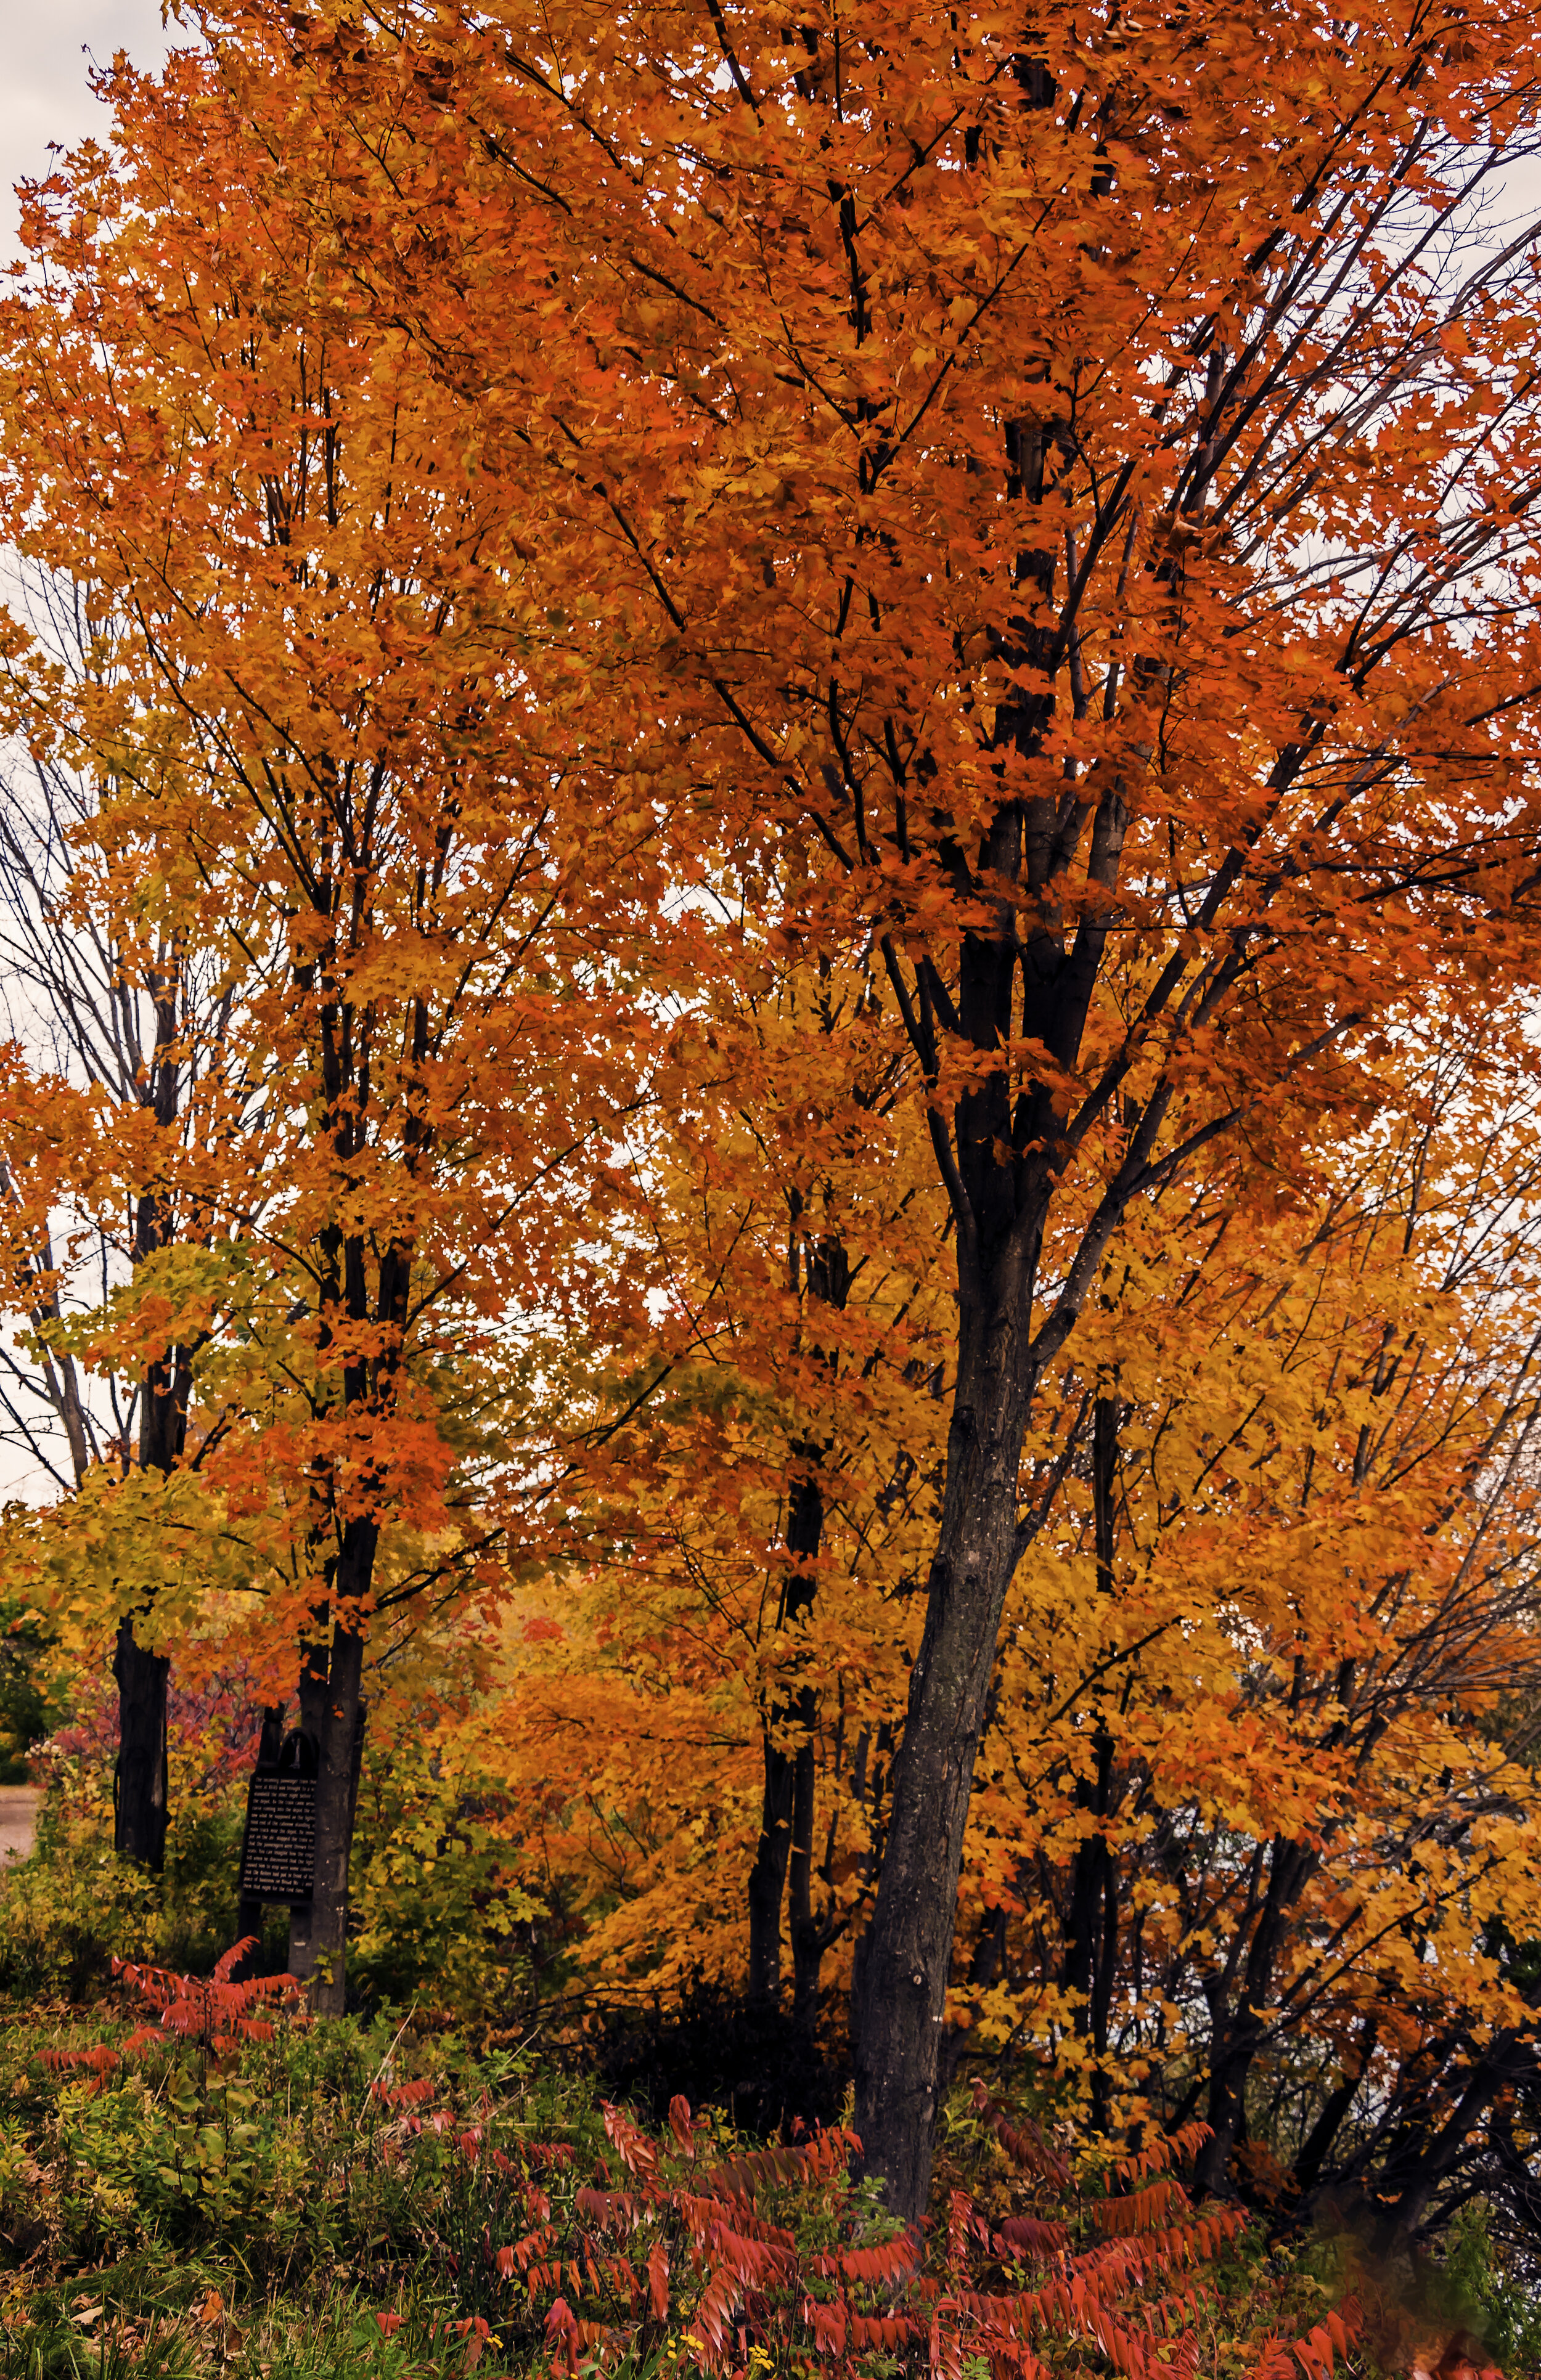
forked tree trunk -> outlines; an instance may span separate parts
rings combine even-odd
[[[168,1658],[138,1645],[131,1616],[119,1622],[113,1666],[119,1695],[119,1752],[115,1781],[115,1851],[120,1855],[158,1872],[164,1865],[168,1812],[167,1700]]]
[[[1292,2179],[1300,2199],[1295,2203],[1306,2208],[1322,2168],[1364,2083],[1377,2042],[1380,2019],[1378,2011],[1373,2011],[1365,2021],[1356,2048],[1349,2055],[1341,2076],[1328,2095],[1294,2163]]]
[[[1505,2027],[1496,2032],[1469,2069],[1463,2086],[1450,2101],[1428,2095],[1409,2111],[1382,2156],[1368,2240],[1369,2252],[1379,2260],[1400,2259],[1416,2241],[1437,2197],[1461,2165],[1474,2133],[1486,2121],[1496,2100],[1512,2110],[1527,2085],[1534,2087],[1539,2061],[1529,2026],[1522,2030]],[[1534,1985],[1526,1996],[1534,2005],[1536,1996]]]
[[[1268,1888],[1245,1956],[1235,1974],[1221,1972],[1203,1985],[1211,2017],[1207,2119],[1210,2133],[1195,2160],[1195,2182],[1200,2193],[1219,2195],[1230,2190],[1232,2158],[1246,2132],[1246,2095],[1253,2066],[1267,2039],[1278,1965],[1287,1939],[1289,1917],[1320,1863],[1320,1853],[1312,1847],[1276,1838],[1272,1845]]]

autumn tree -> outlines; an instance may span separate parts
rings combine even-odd
[[[579,769],[597,816],[617,816],[640,783],[674,820],[678,876],[727,839],[786,851],[790,911],[813,945],[868,932],[905,1031],[956,1240],[958,1343],[944,1497],[860,1998],[856,2120],[896,2207],[924,2204],[958,1873],[1002,1608],[1027,1538],[1019,1474],[1041,1383],[1079,1326],[1122,1217],[1221,1136],[1374,1106],[1399,1055],[1392,1026],[1434,978],[1497,990],[1534,967],[1534,276],[1529,238],[1488,236],[1484,208],[1535,139],[1536,93],[1526,25],[1450,4],[1343,16],[1226,6],[1135,26],[1120,11],[814,8],[794,24],[759,6],[377,10],[354,1],[297,13],[243,4],[198,12],[254,153],[284,156],[294,204],[322,227],[306,304],[398,330],[481,461],[480,491],[529,552],[517,599],[560,626],[587,704]]]
[[[1085,1326],[1047,1383],[1024,1475],[1041,1524],[1008,1598],[965,1851],[942,2070],[1014,2051],[1097,2130],[1207,2118],[1201,2180],[1280,2222],[1364,2199],[1390,2244],[1438,2227],[1474,2179],[1520,2221],[1536,2053],[1529,1949],[1541,1889],[1529,1770],[1537,1614],[1534,1558],[1535,1059],[1523,1012],[1429,1019],[1372,1126],[1318,1143],[1314,1184],[1273,1148],[1218,1141],[1193,1175],[1125,1219]],[[777,1309],[774,1242],[755,1247],[750,1154],[722,1116],[664,1206],[685,1220],[674,1272],[698,1323],[692,1359],[618,1439],[602,1560],[521,1607],[512,1670],[487,1720],[534,1887],[564,1911],[563,1953],[588,1988],[613,2002],[743,1972],[742,1881],[761,1809],[757,1699],[786,1662],[817,1713],[789,1742],[817,1778],[825,1926],[847,1980],[850,1920],[866,1912],[890,1803],[874,1775],[918,1633],[916,1572],[946,1424],[928,1393],[904,1393],[910,1339],[894,1329],[895,1217],[842,1206],[855,1277],[838,1371],[799,1366],[798,1322],[831,1340],[819,1305]],[[816,1427],[826,1529],[806,1624],[785,1650],[764,1628],[783,1572],[788,1483]],[[761,1117],[776,1104],[743,1042],[719,1036],[697,1069]],[[818,1119],[810,1143],[831,1199],[871,1179],[843,1172]],[[797,1017],[795,981],[757,1007],[766,1038]],[[724,1291],[711,1339],[698,1329],[708,1283]],[[916,1464],[901,1510],[880,1487]]]
[[[685,1002],[670,1030],[682,1096],[628,1124],[627,1157],[648,1191],[645,1229],[656,1291],[638,1342],[617,1345],[571,1413],[567,1449],[580,1560],[520,1606],[515,1660],[489,1723],[503,1773],[540,1863],[534,1880],[574,1912],[574,1962],[600,1995],[670,1989],[694,1973],[775,2010],[790,1973],[792,2022],[807,2034],[849,1972],[853,1939],[868,1912],[887,1814],[892,1752],[918,1621],[916,1587],[936,1496],[937,1421],[951,1318],[940,1203],[904,1087],[909,1054],[858,951],[841,965],[777,944],[742,907],[720,921],[746,942],[739,980]]]
[[[1537,1656],[1533,1441],[1537,1425],[1534,1056],[1522,1015],[1448,1020],[1370,1133],[1341,1147],[1317,1208],[1269,1200],[1266,1156],[1249,1199],[1232,1157],[1191,1188],[1182,1232],[1150,1215],[1120,1243],[1118,1320],[1094,1313],[1073,1359],[1102,1413],[1013,1593],[974,1811],[964,1898],[999,1947],[992,1973],[955,1979],[956,2002],[994,2040],[1021,2024],[1102,2119],[1127,2119],[1148,2083],[1168,2119],[1208,2119],[1199,2178],[1214,2192],[1241,2187],[1280,2216],[1319,2199],[1365,2195],[1389,2245],[1430,2219],[1396,2129],[1419,2089],[1440,2187],[1482,2161],[1487,2111],[1528,2074],[1535,2034],[1527,1961],[1538,1879],[1525,1712]]]
[[[630,999],[615,881],[649,892],[650,820],[586,822],[566,797],[568,732],[529,702],[530,651],[508,642],[502,597],[517,557],[428,383],[411,382],[399,344],[299,320],[285,295],[315,261],[279,179],[253,188],[231,108],[198,59],[178,59],[159,82],[116,72],[117,161],[84,150],[30,198],[32,276],[4,314],[4,503],[18,548],[81,599],[92,631],[77,667],[11,633],[9,694],[17,727],[92,780],[108,916],[153,920],[168,947],[211,953],[217,984],[240,990],[225,1021],[227,1069],[262,1094],[199,1160],[197,1234],[151,1247],[79,1332],[93,1358],[156,1385],[182,1346],[200,1346],[195,1402],[176,1383],[176,1438],[153,1484],[41,1518],[37,1559],[65,1582],[104,1562],[162,1573],[163,1624],[192,1626],[211,1599],[269,1673],[299,1658],[300,1721],[318,1749],[316,1895],[290,1946],[321,2006],[339,2011],[366,1635],[460,1595],[494,1602],[526,1552],[521,1516],[540,1510],[540,1458],[520,1402],[544,1322],[591,1293],[625,1305],[629,1277],[601,1245],[621,1190],[609,1157],[613,1130],[646,1082],[651,1035]],[[170,1198],[176,1168],[159,1146],[133,1154],[135,1196]],[[576,1217],[588,1219],[589,1257],[568,1250]]]
[[[69,1327],[158,1251],[203,1228],[193,1179],[199,1160],[262,1094],[225,1075],[224,1046],[237,988],[228,973],[165,930],[149,904],[133,916],[103,898],[95,788],[40,743],[30,770],[0,788],[0,939],[13,1035],[54,1082],[51,1093],[25,1075],[10,1083],[3,1157],[14,1310],[24,1339],[3,1349],[13,1443],[37,1475],[77,1494],[96,1464],[171,1473],[185,1446],[194,1349],[175,1344],[142,1371],[90,1381]],[[120,1702],[114,1833],[119,1853],[161,1867],[167,1825],[167,1655],[132,1578],[120,1582],[113,1667]],[[55,603],[42,585],[29,604],[46,647],[86,667],[91,643],[79,611]]]

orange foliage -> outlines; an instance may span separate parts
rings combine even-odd
[[[92,1342],[141,1367],[172,1335],[199,1342],[204,1438],[156,1504],[198,1558],[156,1609],[231,1611],[271,1650],[431,1608],[450,1579],[523,1623],[515,1683],[487,1726],[548,1859],[591,1908],[584,1957],[635,1984],[731,1961],[743,1883],[781,1839],[803,2003],[863,1935],[855,2043],[859,2124],[901,2209],[924,2206],[945,2021],[1037,2041],[1110,2122],[1165,2069],[1209,2097],[1211,2182],[1237,2152],[1255,2062],[1296,2020],[1401,2093],[1453,2025],[1468,2075],[1522,2039],[1532,2003],[1506,1927],[1535,1904],[1535,1840],[1503,1693],[1535,1675],[1526,1539],[1531,1199],[1525,997],[1538,959],[1541,434],[1530,247],[1490,249],[1450,283],[1500,164],[1538,138],[1529,24],[1408,0],[1347,18],[1298,6],[960,13],[945,6],[422,6],[389,14],[208,0],[200,48],[156,82],[116,72],[123,158],[78,157],[33,199],[34,283],[6,310],[6,525],[38,564],[87,591],[89,664],[6,641],[15,720],[103,781],[102,899],[150,911],[228,964],[261,1119],[187,1173],[204,1257],[140,1273]],[[76,1548],[138,1512],[126,1481],[42,1539]]]
[[[250,128],[249,178],[317,241],[302,304],[315,321],[390,323],[494,505],[499,604],[543,719],[584,718],[575,771],[598,818],[649,804],[685,905],[722,891],[811,965],[871,966],[880,1008],[911,1051],[900,1099],[947,1195],[960,1297],[944,1487],[869,1928],[856,2044],[859,2118],[901,2205],[917,2209],[953,1948],[953,1896],[1002,1617],[1022,1548],[1021,1479],[1125,1230],[1228,1143],[1280,1151],[1278,1195],[1310,1194],[1318,1141],[1370,1118],[1414,1052],[1426,1008],[1502,998],[1535,976],[1537,424],[1529,249],[1498,250],[1450,286],[1435,260],[1462,237],[1505,152],[1535,141],[1537,94],[1528,28],[1510,15],[1409,1],[1347,20],[1304,7],[1213,6],[1136,23],[1122,9],[1038,8],[1029,19],[936,6],[773,7],[410,6],[385,18],[212,0],[199,14],[226,99]],[[856,1160],[871,1111],[806,1089]],[[773,1742],[802,1690],[760,1703]],[[734,969],[740,943],[722,934],[706,966]]]

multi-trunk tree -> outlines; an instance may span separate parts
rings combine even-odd
[[[1534,783],[1536,440],[1532,245],[1488,220],[1507,164],[1535,146],[1538,99],[1528,25],[1442,0],[1349,14],[1216,5],[1136,23],[1121,8],[974,13],[936,6],[601,6],[279,9],[245,0],[198,11],[253,153],[283,157],[291,205],[315,225],[315,270],[293,302],[379,332],[432,389],[522,566],[489,601],[555,638],[584,707],[572,762],[598,818],[616,819],[645,787],[681,884],[723,850],[775,850],[785,913],[815,950],[867,935],[916,1058],[915,1092],[953,1215],[959,1308],[946,1476],[858,2004],[857,2125],[896,2207],[917,2214],[926,2196],[960,1863],[1004,1603],[1035,1527],[1022,1457],[1124,1219],[1225,1136],[1291,1137],[1307,1172],[1316,1119],[1370,1112],[1399,1064],[1398,1021],[1429,991],[1486,998],[1535,970],[1541,827]]]
[[[7,640],[19,715],[101,781],[117,891],[256,975],[241,1062],[273,1086],[261,1135],[234,1157],[198,1253],[151,1251],[113,1314],[144,1376],[201,1337],[198,1471],[233,1594],[262,1595],[270,1642],[306,1640],[322,1746],[321,1932],[337,1974],[360,1643],[383,1600],[426,1597],[543,1512],[538,1542],[572,1548],[574,1513],[606,1487],[595,1451],[646,1447],[599,1415],[517,1448],[492,1384],[512,1340],[548,1316],[609,1351],[652,1319],[647,1168],[621,1165],[617,1119],[647,1099],[690,1107],[669,1009],[730,1012],[771,932],[811,970],[865,967],[895,1044],[897,1121],[848,1082],[822,1127],[850,1185],[834,1218],[791,1212],[805,1367],[772,1473],[804,1507],[795,1533],[761,1518],[783,1617],[823,1621],[831,1492],[851,1451],[817,1411],[857,1315],[835,1291],[887,1193],[893,1145],[928,1148],[955,1263],[955,1338],[928,1577],[855,1999],[858,2129],[897,2208],[924,2206],[975,1762],[1014,1648],[1043,1661],[1070,1560],[1054,1532],[1062,1484],[1089,1467],[1093,1605],[1113,1595],[1125,1450],[1122,1275],[1150,1232],[1224,1299],[1227,1234],[1198,1238],[1210,1185],[1271,1170],[1283,1207],[1320,1194],[1350,1128],[1396,1102],[1426,1014],[1503,1000],[1537,963],[1535,257],[1487,207],[1537,134],[1528,28],[1443,1],[1356,17],[1215,6],[1140,25],[1117,11],[666,6],[211,6],[205,52],[153,84],[119,78],[124,161],[78,160],[35,210],[36,278],[6,314],[6,528],[41,565],[87,590],[95,646],[79,675],[52,675]],[[1117,1732],[1098,1664],[1070,1682],[1086,1737],[1064,1991],[1096,2010]],[[769,1843],[815,1719],[799,1625],[757,1700],[745,1869]],[[726,931],[711,902],[725,882],[753,888],[758,935]],[[793,1155],[803,1124],[779,1095],[765,1111]],[[784,1195],[824,1190],[777,1150]],[[813,1109],[830,1080],[807,1037]]]
[[[91,631],[76,666],[16,632],[9,639],[11,723],[96,786],[97,915],[191,953],[234,997],[224,1022],[224,1069],[261,1097],[226,1114],[180,1186],[177,1153],[143,1135],[122,1148],[119,1189],[155,1214],[192,1199],[197,1230],[158,1236],[72,1335],[90,1361],[140,1379],[146,1405],[168,1415],[164,1460],[39,1521],[37,1555],[62,1597],[161,1579],[156,1624],[249,1650],[279,1691],[298,1675],[300,1721],[318,1755],[316,1897],[290,1948],[324,2007],[340,2010],[364,1651],[369,1633],[464,1595],[496,1601],[540,1517],[544,1442],[528,1435],[523,1391],[551,1321],[628,1300],[626,1266],[600,1261],[622,1192],[612,1148],[623,1114],[648,1094],[651,1040],[621,926],[649,885],[649,816],[586,820],[564,792],[576,728],[531,703],[527,640],[509,637],[505,603],[518,555],[431,384],[404,379],[399,348],[350,327],[297,321],[284,294],[313,260],[275,174],[254,182],[233,115],[202,66],[182,60],[158,83],[124,75],[116,87],[118,151],[63,164],[29,212],[33,273],[4,310],[6,528],[36,566],[79,591]],[[98,1151],[94,1197],[110,1196],[113,1154]]]
[[[1541,1841],[1534,1819],[1536,1216],[1535,1050],[1523,1010],[1427,1019],[1402,1038],[1399,1085],[1366,1130],[1318,1146],[1316,1181],[1280,1172],[1274,1149],[1218,1144],[1196,1177],[1131,1217],[1113,1242],[1095,1307],[1048,1385],[1025,1473],[1041,1526],[1008,1599],[964,1864],[944,2061],[1015,2050],[1098,2131],[1204,2117],[1203,2183],[1290,2220],[1317,2203],[1366,2202],[1391,2243],[1438,2224],[1474,2181],[1517,2212],[1535,2096],[1532,1945],[1541,1923]],[[918,1634],[918,1569],[945,1441],[945,1410],[904,1377],[924,1339],[908,1290],[885,1310],[869,1250],[902,1281],[903,1218],[861,1210],[826,1143],[821,1169],[855,1261],[832,1376],[805,1358],[837,1337],[815,1299],[776,1306],[774,1245],[754,1245],[753,1159],[722,1114],[692,1163],[711,1154],[715,1196],[665,1202],[684,1220],[675,1280],[723,1291],[718,1327],[612,1449],[616,1467],[588,1572],[528,1594],[510,1649],[513,1677],[486,1720],[528,1886],[562,1908],[566,1957],[600,1994],[669,1993],[697,1972],[740,1984],[764,1845],[760,1717],[770,1682],[789,1712],[789,1761],[816,1778],[825,1931],[865,1917],[890,1803],[875,1774]],[[817,1437],[824,1530],[816,1564],[788,1540],[800,1451]],[[744,1046],[717,1038],[721,1092],[774,1109]],[[766,1635],[787,1573],[818,1582],[801,1630]],[[850,1976],[848,1934],[833,1933],[839,1976]],[[777,1932],[796,1953],[795,1907]]]

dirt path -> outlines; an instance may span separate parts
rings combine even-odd
[[[0,1787],[0,1861],[27,1856],[32,1848],[36,1812],[42,1796],[38,1789],[28,1787]]]

